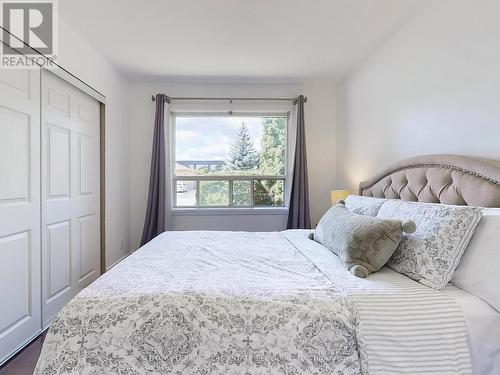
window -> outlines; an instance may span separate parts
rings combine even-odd
[[[173,187],[173,206],[180,208],[221,208],[283,207],[285,203],[287,130],[288,114],[270,115],[194,115],[174,114],[172,118],[173,130],[175,165],[172,181]]]

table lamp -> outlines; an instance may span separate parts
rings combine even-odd
[[[336,205],[339,200],[345,200],[350,194],[349,190],[332,190],[331,193],[331,201],[332,205]]]

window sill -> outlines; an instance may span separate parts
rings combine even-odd
[[[268,208],[172,208],[171,213],[173,216],[182,215],[207,216],[218,215],[280,215],[284,216],[288,214],[288,207],[270,207]]]

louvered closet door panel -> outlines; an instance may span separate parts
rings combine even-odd
[[[42,312],[44,327],[48,324],[61,308],[84,287],[96,279],[100,274],[99,169],[99,103],[48,71],[43,71],[42,78],[42,284]]]
[[[32,70],[0,70],[0,307],[0,363],[41,331],[40,286],[40,69]]]

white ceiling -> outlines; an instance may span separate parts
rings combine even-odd
[[[339,77],[366,56],[413,13],[421,0],[83,0],[64,0],[59,2],[60,14],[70,25],[93,45],[119,70],[132,79],[164,78],[187,79],[197,78],[244,79],[259,78],[289,80],[320,76]]]

